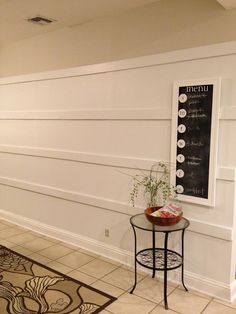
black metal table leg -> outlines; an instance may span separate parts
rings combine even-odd
[[[156,265],[155,249],[156,245],[155,244],[155,232],[153,229],[152,236],[152,249],[153,253],[152,251],[153,255],[152,253],[153,257],[153,271],[152,278],[153,278],[155,277]]]
[[[130,294],[132,294],[136,286],[137,282],[137,262],[136,258],[137,254],[137,238],[135,229],[133,225],[132,226],[134,234],[134,254],[135,260],[134,260],[135,276],[135,280],[134,285],[131,291],[130,290]]]
[[[167,252],[168,242],[168,237],[169,233],[167,232],[165,232],[164,247],[164,301],[165,309],[168,309],[167,294],[167,258],[168,250]]]
[[[184,282],[184,237],[185,229],[183,229],[182,234],[182,263],[181,272],[181,276],[182,284],[185,290],[188,291],[188,290],[185,285]]]

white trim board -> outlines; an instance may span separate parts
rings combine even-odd
[[[76,110],[72,111],[68,110],[42,111],[0,111],[0,120],[170,120],[171,116],[170,108],[159,108],[143,108],[139,109],[135,108],[125,109],[110,109],[88,110]]]
[[[214,297],[219,299],[223,301],[230,302],[235,298],[234,285],[235,287],[234,283],[230,284],[226,284],[221,282],[216,281],[210,278],[207,278],[191,272],[185,271],[184,274],[185,282],[186,286],[192,288],[192,289]]]
[[[152,55],[116,61],[92,65],[83,66],[60,70],[52,71],[8,77],[0,79],[0,85],[4,85],[36,81],[67,78],[73,77],[103,73],[105,73],[147,67],[182,62],[191,61],[193,60],[234,55],[236,54],[236,41],[232,41],[230,42],[210,45],[179,50]]]
[[[72,244],[108,258],[119,262],[126,265],[133,266],[133,253],[95,240],[90,238],[79,235],[62,229],[56,228],[22,216],[11,213],[11,212],[0,209],[1,218],[11,222],[30,229],[41,234]],[[187,287],[207,294],[229,302],[235,298],[235,281],[230,285],[207,278],[185,270],[185,283]],[[175,271],[172,275],[170,272],[170,281],[176,283],[180,283],[180,271]]]
[[[144,169],[149,170],[152,164],[158,161],[156,160],[140,158],[136,158],[132,156],[122,156],[114,155],[98,154],[86,152],[72,151],[51,149],[26,146],[4,145],[0,145],[0,153],[4,153],[36,157],[57,159],[61,160],[74,161],[93,164],[133,169]],[[227,167],[218,167],[216,177],[218,180],[231,181],[233,182],[236,181],[236,169]]]
[[[171,109],[162,107],[156,107],[154,108],[140,108],[118,109],[107,109],[85,110],[57,110],[51,111],[47,110],[41,111],[0,111],[0,120],[119,120],[123,121],[128,120],[171,120]],[[236,120],[236,106],[224,106],[220,108],[219,120]]]
[[[140,212],[144,209],[138,208],[132,208],[129,204],[120,202],[113,200],[77,192],[68,190],[61,189],[50,186],[42,185],[31,182],[24,181],[12,178],[0,177],[0,185],[2,185],[27,191],[41,194],[69,201],[85,204],[91,206],[102,208],[102,209],[117,212],[121,214],[130,216]],[[233,232],[232,228],[220,225],[213,224],[203,221],[197,220],[190,218],[190,226],[188,231],[198,233],[212,237],[222,239],[228,241],[232,241],[233,237]]]
[[[157,160],[150,159],[138,158],[130,156],[123,156],[102,154],[85,152],[76,151],[60,150],[54,149],[33,147],[27,146],[0,145],[0,153],[14,154],[19,155],[44,158],[56,159],[70,161],[75,161],[83,163],[94,164],[106,166],[119,167],[123,168],[136,169],[144,169],[149,170],[150,168]]]

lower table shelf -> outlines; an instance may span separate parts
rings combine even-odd
[[[164,260],[165,252],[163,248],[156,248],[154,254],[155,256],[155,269],[157,270],[170,270],[175,269],[181,266],[183,262],[182,256],[178,253],[172,250],[167,249],[167,265],[166,269],[165,269],[164,264]],[[153,269],[153,252],[154,250],[152,248],[148,248],[138,252],[136,255],[136,259],[138,263],[144,267],[151,269]]]

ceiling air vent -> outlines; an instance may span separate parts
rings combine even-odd
[[[28,18],[27,21],[35,24],[42,25],[47,25],[51,23],[56,21],[56,20],[49,18],[44,17],[37,15],[39,16],[31,17],[33,18]]]

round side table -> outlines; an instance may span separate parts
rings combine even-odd
[[[188,291],[184,283],[184,236],[186,228],[189,226],[189,221],[185,218],[183,218],[176,224],[168,226],[161,226],[155,225],[149,222],[144,214],[138,214],[130,217],[130,222],[134,232],[134,239],[135,261],[135,280],[134,285],[130,293],[133,293],[137,283],[137,263],[144,267],[152,270],[152,276],[154,279],[156,270],[163,271],[164,273],[164,300],[165,308],[168,309],[167,294],[167,271],[175,269],[181,267],[181,278],[182,284],[185,290]],[[146,248],[139,251],[137,251],[137,238],[136,229],[140,229],[152,233],[152,245],[150,248]],[[168,249],[168,240],[169,234],[178,231],[182,232],[181,253]],[[155,237],[156,233],[164,233],[164,248],[156,248]]]

